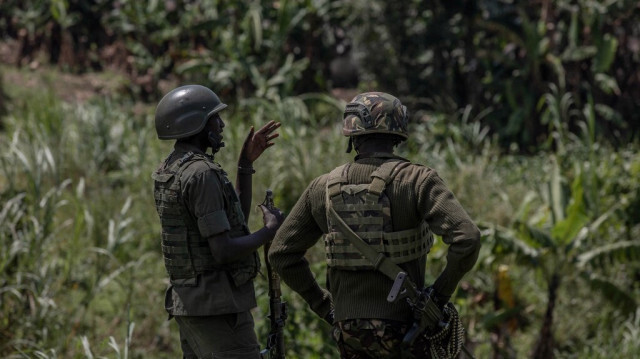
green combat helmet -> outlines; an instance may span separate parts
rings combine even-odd
[[[208,88],[200,85],[185,85],[177,88],[169,92],[162,98],[157,107],[155,117],[155,125],[158,137],[161,140],[185,138],[199,133],[205,126],[209,117],[227,107],[219,98],[215,93]]]
[[[400,136],[403,140],[407,140],[408,134],[407,128],[408,116],[406,106],[402,105],[399,99],[389,94],[381,92],[368,92],[357,95],[346,107],[343,119],[343,135],[350,137],[355,136],[377,133],[388,134]]]

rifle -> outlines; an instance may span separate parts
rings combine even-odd
[[[410,279],[405,272],[400,271],[397,275],[392,287],[387,298],[388,302],[393,303],[399,299],[405,299],[413,310],[414,314],[414,322],[412,326],[405,335],[403,339],[403,346],[408,347],[413,343],[417,336],[427,328],[436,329],[446,329],[454,321],[450,317],[448,322],[444,320],[443,313],[434,302],[433,295],[433,288],[429,287],[419,290],[416,286]],[[475,359],[463,342],[459,348],[471,359]],[[457,337],[453,337],[449,340],[460,340],[463,338]],[[448,303],[446,305],[451,307],[455,311],[452,304]]]
[[[388,302],[393,303],[400,299],[406,299],[414,313],[414,322],[412,326],[406,334],[403,340],[403,345],[411,345],[419,333],[423,332],[426,328],[444,327],[448,325],[444,320],[442,312],[434,302],[432,296],[432,290],[431,286],[420,291],[407,275],[405,272],[401,271],[397,275],[392,287],[387,298]]]
[[[266,359],[285,359],[285,352],[283,330],[287,316],[286,307],[286,303],[281,300],[281,296],[280,279],[278,275],[272,268],[268,260],[268,252],[272,241],[268,241],[263,245],[264,253],[264,259],[267,272],[269,291],[268,289],[269,301],[269,309],[270,329],[267,339],[267,347],[260,352],[261,358]],[[270,209],[274,209],[273,194],[271,190],[267,189],[263,205]]]
[[[426,330],[439,332],[430,338],[439,341],[446,338],[442,336],[450,329],[454,332],[447,344],[461,344],[461,349],[472,358],[471,354],[462,343],[462,332],[455,308],[450,302],[445,305],[451,314],[456,316],[454,320],[451,316],[447,322],[443,313],[434,301],[431,287],[419,289],[416,285],[400,267],[391,261],[383,254],[378,252],[355,233],[340,217],[333,208],[329,206],[329,214],[334,219],[337,226],[351,243],[373,264],[376,269],[394,281],[387,298],[388,302],[393,303],[400,299],[405,299],[413,310],[414,320],[412,326],[405,335],[402,342],[403,352],[410,348],[418,336]],[[450,356],[457,349],[453,348],[449,351],[435,356],[445,358]]]

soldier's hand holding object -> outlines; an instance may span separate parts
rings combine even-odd
[[[271,209],[267,208],[266,206],[261,204],[261,205],[257,206],[262,210],[263,214],[263,222],[265,227],[275,232],[280,226],[284,220],[283,214],[278,208],[274,207]]]

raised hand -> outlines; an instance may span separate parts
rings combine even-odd
[[[244,142],[240,156],[240,160],[249,164],[253,163],[266,149],[274,144],[272,140],[280,136],[278,133],[274,133],[275,130],[281,126],[281,123],[271,120],[257,131],[254,131],[254,127],[252,126],[248,135]]]

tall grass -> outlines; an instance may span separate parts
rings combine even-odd
[[[123,334],[132,322],[127,318],[144,319],[151,313],[158,328],[164,316],[160,308],[150,312],[146,309],[147,292],[162,296],[162,280],[148,281],[162,271],[158,255],[147,240],[153,237],[153,230],[146,218],[149,203],[142,174],[146,177],[150,170],[146,143],[151,133],[150,121],[120,110],[114,112],[110,103],[100,102],[73,107],[55,100],[49,92],[35,95],[28,107],[18,103],[11,115],[6,119],[7,130],[0,139],[3,147],[8,149],[2,156],[2,195],[3,200],[1,245],[3,249],[1,270],[3,286],[1,305],[6,316],[2,324],[3,345],[0,352],[10,357],[39,355],[73,357],[88,343],[103,343],[120,330]],[[161,342],[170,340],[166,330]]]
[[[0,310],[0,356],[10,358],[173,358],[181,355],[175,322],[166,320],[163,303],[166,280],[158,243],[160,229],[152,198],[150,173],[171,149],[172,143],[156,140],[153,124],[153,107],[135,109],[131,103],[101,98],[78,106],[61,102],[50,92],[35,92],[28,101],[15,100],[0,136],[3,151],[0,157]],[[520,219],[538,220],[546,199],[535,190],[548,179],[549,154],[524,157],[500,153],[485,130],[474,120],[487,114],[475,114],[471,108],[449,115],[433,114],[429,121],[417,121],[411,127],[411,140],[399,147],[399,154],[436,169],[476,221],[483,224],[484,244],[477,267],[467,277],[454,298],[468,331],[468,344],[479,357],[490,357],[501,346],[508,357],[527,357],[536,340],[546,305],[545,285],[516,254],[516,248],[503,246],[490,228],[509,228]],[[277,205],[287,213],[312,179],[353,157],[345,152],[347,141],[340,133],[339,122],[342,103],[323,96],[249,100],[224,111],[226,146],[215,157],[234,179],[238,151],[251,125],[257,128],[272,118],[283,123],[277,143],[258,160],[254,177],[254,203],[260,203],[266,188],[274,189]],[[581,196],[599,200],[589,210],[601,215],[617,201],[624,204],[583,243],[592,246],[614,243],[621,237],[634,239],[640,234],[637,217],[640,166],[635,145],[617,152],[586,136],[565,139],[559,170],[568,185],[579,178],[585,190]],[[556,351],[558,358],[605,357],[605,353],[619,353],[619,359],[638,356],[638,313],[625,316],[613,305],[593,293],[597,290],[585,286],[559,293],[558,305],[565,309],[557,312]],[[285,334],[290,357],[337,358],[327,325],[313,315],[301,298],[284,286],[282,292],[289,306],[289,320]],[[637,297],[640,289],[633,279],[640,270],[637,264],[612,257],[601,259],[608,264],[604,272]],[[266,280],[260,275],[255,283],[259,306],[254,312],[257,333],[263,342],[268,330]],[[427,280],[432,281],[446,262],[445,247],[438,241],[429,258]],[[510,309],[499,303],[505,297],[498,287],[497,275],[505,272],[515,306]],[[325,281],[321,246],[317,246],[308,255],[319,282]],[[252,231],[263,225],[257,211],[249,219]],[[588,260],[586,270],[598,271],[597,263]]]

